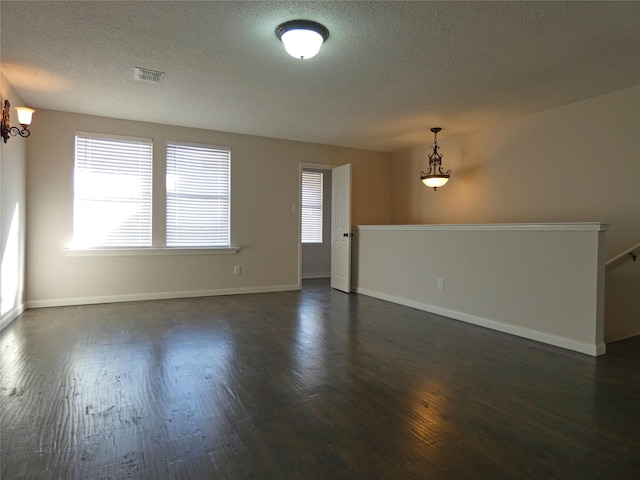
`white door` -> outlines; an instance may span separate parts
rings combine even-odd
[[[351,177],[351,164],[332,169],[332,209],[331,246],[331,287],[349,294],[351,283]]]

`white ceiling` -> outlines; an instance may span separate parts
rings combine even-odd
[[[51,1],[1,1],[1,56],[3,73],[28,106],[112,117],[383,151],[431,143],[430,127],[441,126],[446,136],[640,84],[640,2],[279,2]],[[331,34],[316,58],[298,61],[287,54],[274,32],[279,23],[299,18],[322,22]],[[161,85],[133,80],[135,66],[167,72]]]

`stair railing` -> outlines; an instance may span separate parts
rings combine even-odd
[[[630,258],[636,261],[638,255],[638,251],[640,251],[640,242],[637,243],[624,251],[605,262],[605,270],[609,270],[611,268],[622,263]]]

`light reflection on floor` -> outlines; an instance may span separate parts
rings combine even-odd
[[[323,384],[325,377],[325,363],[326,347],[324,318],[321,304],[316,302],[303,300],[299,306],[295,336],[295,346],[292,351],[294,358],[296,375],[300,378],[306,388],[311,389]]]

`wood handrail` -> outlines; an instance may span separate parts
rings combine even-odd
[[[633,258],[635,262],[637,255],[633,254],[636,250],[640,250],[640,242],[639,242],[615,256],[605,262],[605,269],[609,268],[613,265],[618,264],[620,260],[621,260],[629,255]]]

